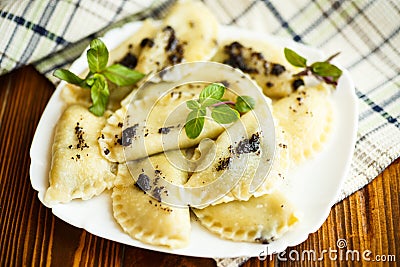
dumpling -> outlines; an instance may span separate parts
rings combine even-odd
[[[269,174],[257,189],[256,191],[250,193],[250,184],[252,181],[252,179],[241,179],[239,183],[234,187],[230,193],[234,196],[234,199],[239,200],[247,200],[254,195],[256,197],[268,194],[280,187],[283,183],[289,171],[291,166],[289,157],[290,151],[290,146],[289,148],[285,132],[278,126],[276,126],[276,142],[275,155]]]
[[[183,62],[184,56],[183,51],[184,47],[181,41],[177,37],[175,33],[175,29],[170,26],[165,26],[161,31],[157,32],[156,36],[152,39],[145,42],[143,48],[140,53],[138,59],[137,70],[145,74],[154,73],[161,70],[166,67]]]
[[[54,141],[52,149],[52,160],[49,181],[50,185],[46,192],[44,202],[50,205],[55,204],[60,202],[65,203],[77,198],[88,199],[103,192],[104,190],[112,187],[115,177],[115,168],[116,166],[101,156],[97,140],[105,123],[105,117],[97,117],[88,111],[87,108],[78,105],[74,105],[67,108],[60,118],[55,130]]]
[[[107,122],[101,131],[100,137],[98,140],[102,155],[107,159],[112,162],[120,163],[125,162],[125,158],[124,151],[122,145],[122,130],[127,110],[127,106],[123,105],[120,109],[116,110],[107,120]],[[135,104],[140,111],[144,106],[146,102],[142,100],[140,101],[136,101]]]
[[[118,184],[113,189],[112,197],[113,205],[113,213],[115,218],[122,228],[126,232],[132,237],[142,242],[154,245],[160,245],[175,249],[187,246],[189,243],[191,229],[189,207],[174,207],[161,202],[157,195],[152,196],[142,191],[138,184],[142,186],[149,186],[161,195],[163,191],[158,191],[156,185],[149,183],[144,185],[146,182],[144,176],[135,184],[131,183],[133,179],[130,175],[128,168],[125,164],[120,164],[117,177]],[[168,180],[175,184],[180,184],[187,179],[187,173],[172,170],[170,172],[171,165],[165,164],[162,153],[152,159],[159,164],[160,170],[166,178]],[[164,163],[161,167],[161,162]]]
[[[294,71],[283,64],[268,61],[263,53],[255,50],[251,47],[247,47],[236,41],[224,46],[222,50],[216,58],[216,60],[240,69],[254,79],[263,90],[264,94],[272,98],[278,98],[285,97],[304,84],[304,82],[300,77],[293,77]]]
[[[283,177],[277,173],[271,176],[267,176],[255,192],[250,192],[250,186],[253,180],[256,175],[266,175],[272,160],[272,156],[266,146],[265,140],[266,136],[262,132],[256,116],[254,112],[248,112],[242,116],[240,120],[236,122],[220,135],[215,142],[215,149],[206,151],[206,156],[202,157],[201,161],[191,177],[184,187],[204,189],[196,191],[199,204],[196,208],[201,208],[211,204],[214,205],[223,202],[228,202],[234,200],[248,200],[251,196],[264,194],[271,191],[272,189]]]
[[[306,88],[278,101],[273,104],[274,113],[280,125],[286,133],[288,137],[288,145],[290,149],[290,158],[292,162],[299,163],[308,158],[321,149],[323,145],[328,139],[333,127],[334,111],[329,92],[321,85],[317,87]]]
[[[200,1],[183,1],[181,0],[176,3],[163,21],[164,25],[168,25],[174,28],[179,39],[184,45],[184,57],[187,62],[210,60],[217,50],[218,45],[217,41],[219,24],[213,12],[209,9]]]
[[[290,230],[299,220],[294,207],[282,193],[275,191],[273,193],[258,197],[253,197],[246,201],[235,201],[207,207],[203,209],[193,209],[193,211],[200,221],[202,225],[210,231],[223,238],[236,241],[257,242],[267,244],[277,239]]]
[[[139,179],[140,181],[139,177],[144,177],[143,175],[147,176],[149,181],[155,181],[159,178],[165,179],[168,182],[173,184],[182,185],[187,182],[188,178],[188,173],[185,169],[175,165],[175,162],[173,162],[168,158],[167,154],[162,153],[154,155],[147,158],[135,161],[131,161],[118,165],[118,174],[115,180],[114,186],[125,186],[123,187],[134,185]],[[155,183],[151,186],[157,186]],[[133,176],[136,178],[134,180]]]
[[[156,72],[161,70],[168,66],[184,62],[200,61],[208,60],[213,56],[217,49],[217,45],[218,23],[215,17],[207,7],[202,3],[198,1],[178,1],[171,9],[164,19],[162,28],[153,39],[149,39],[144,45],[138,59],[137,70],[147,74]]]
[[[201,84],[188,84],[177,87],[173,90],[161,96],[157,95],[149,96],[131,102],[128,107],[123,107],[117,111],[109,118],[99,141],[103,154],[106,158],[114,162],[123,162],[138,159],[164,151],[190,147],[196,145],[204,138],[215,138],[223,131],[223,127],[212,120],[206,120],[202,133],[195,139],[189,139],[183,129],[189,111],[186,107],[186,101],[197,98],[200,92],[206,86]]]
[[[149,196],[135,186],[127,187],[114,187],[112,195],[114,216],[124,231],[128,233],[131,237],[148,244],[166,246],[174,249],[184,247],[188,245],[190,237],[190,216],[188,208],[181,208],[171,207],[161,203]]]

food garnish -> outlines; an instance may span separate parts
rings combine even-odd
[[[249,96],[237,96],[236,102],[223,100],[222,98],[225,92],[226,87],[222,84],[218,83],[212,83],[204,88],[201,92],[198,100],[190,100],[186,102],[187,107],[191,110],[186,119],[185,130],[186,134],[190,139],[194,139],[198,137],[203,129],[207,108],[211,109],[211,116],[217,123],[224,124],[229,124],[239,119],[241,113],[246,113],[255,107],[255,100]]]
[[[296,67],[300,67],[305,69],[294,75],[297,76],[304,76],[311,75],[315,77],[320,80],[324,81],[325,83],[333,85],[335,87],[337,86],[337,82],[342,74],[342,70],[336,66],[330,63],[331,60],[336,57],[339,53],[334,54],[324,61],[319,61],[315,62],[308,66],[307,63],[307,59],[298,54],[294,51],[288,48],[284,48],[284,53],[286,58],[289,63]]]
[[[145,75],[137,71],[128,68],[120,64],[115,64],[108,66],[109,52],[105,44],[99,39],[93,39],[90,43],[90,48],[87,52],[87,59],[89,68],[89,72],[85,78],[83,79],[66,69],[58,69],[52,74],[56,77],[67,82],[78,86],[84,89],[91,89],[91,94],[92,106],[89,107],[90,112],[97,116],[102,116],[106,109],[109,99],[110,92],[108,86],[108,81],[118,86],[127,86],[135,84],[145,76]]]

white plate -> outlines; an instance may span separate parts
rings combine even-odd
[[[282,251],[289,246],[294,246],[306,240],[309,234],[318,230],[327,217],[333,204],[337,198],[344,179],[348,172],[353,153],[356,138],[357,122],[357,100],[354,90],[354,85],[348,73],[345,69],[332,98],[336,108],[336,120],[337,124],[329,143],[325,146],[324,150],[300,167],[296,168],[290,175],[288,188],[291,192],[290,197],[295,203],[302,215],[302,221],[280,239],[268,245],[268,253]],[[190,256],[211,257],[257,256],[266,249],[266,245],[228,241],[218,238],[200,226],[198,222],[193,221],[192,228],[191,242],[189,246],[182,249],[172,250],[162,247],[144,244],[129,237],[113,219],[110,192],[105,193],[88,201],[75,200],[67,204],[60,204],[52,207],[53,214],[71,225],[82,228],[95,235],[129,245],[159,251]],[[64,108],[64,104],[60,96],[61,89],[66,83],[60,83],[49,102],[38,125],[32,144],[30,154],[31,158],[30,177],[33,188],[38,191],[38,197],[43,202],[44,195],[48,185],[48,176],[51,160],[51,150],[54,128]],[[291,41],[231,27],[221,27],[221,39],[238,37],[252,38],[267,41],[278,46],[289,47],[297,51],[312,61],[325,59],[320,51]],[[102,38],[110,50],[116,47],[141,26],[140,22],[126,24],[121,28],[110,31]],[[82,72],[86,67],[86,56],[84,52],[81,57],[72,64],[70,70],[76,73]]]

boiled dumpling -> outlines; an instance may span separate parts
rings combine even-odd
[[[289,171],[291,166],[289,157],[290,149],[285,132],[277,125],[276,132],[276,142],[275,155],[270,171],[265,179],[257,189],[256,191],[250,193],[250,184],[253,179],[243,179],[234,187],[230,193],[234,196],[234,199],[239,200],[247,200],[253,196],[258,197],[270,193],[276,189],[281,187]]]
[[[152,184],[147,180],[146,186],[154,187],[152,189],[156,190],[157,195],[146,194],[137,183],[146,183],[144,176],[134,184],[130,181],[134,181],[130,174],[128,167],[124,164],[120,164],[118,170],[118,184],[114,187],[112,195],[114,217],[123,229],[126,232],[133,238],[149,244],[166,246],[175,249],[187,246],[189,242],[191,229],[189,207],[173,207],[161,202],[157,196],[164,193],[161,188],[158,192],[156,185]],[[171,165],[166,164],[162,154],[151,159],[156,163],[160,165],[160,170],[166,178],[171,182],[178,185],[187,179],[187,173],[172,170],[170,172]]]
[[[235,41],[224,46],[215,59],[216,60],[240,69],[254,79],[263,90],[264,94],[272,98],[278,98],[285,97],[304,84],[303,79],[292,75],[297,73],[286,65],[267,60],[267,56],[251,47],[244,46],[239,42]]]
[[[256,116],[254,112],[248,112],[219,136],[215,142],[215,150],[205,151],[206,155],[199,164],[200,168],[198,167],[185,185],[191,188],[204,187],[204,190],[198,190],[198,195],[196,196],[199,200],[199,207],[205,207],[210,204],[214,205],[223,202],[228,202],[236,199],[241,200],[247,200],[253,195],[260,195],[271,191],[275,184],[284,177],[278,174],[266,177],[264,181],[255,192],[249,192],[249,189],[255,175],[259,175],[259,169],[270,165],[272,157],[266,149],[264,139],[265,137],[261,130]],[[286,169],[286,166],[281,168]]]
[[[184,47],[180,40],[176,36],[174,28],[167,26],[157,33],[153,39],[147,41],[144,46],[139,55],[138,60],[137,70],[141,72],[146,74],[153,73],[159,71],[168,66],[174,65],[182,62],[184,58],[183,51]]]
[[[308,158],[321,149],[323,145],[328,139],[333,127],[334,112],[333,107],[328,90],[322,86],[308,88],[301,90],[287,97],[280,100],[273,104],[274,113],[280,125],[287,134],[288,138],[288,145],[290,149],[290,157],[292,162],[299,163]]]
[[[203,226],[212,232],[223,238],[236,241],[257,242],[267,244],[277,239],[292,228],[298,220],[298,216],[295,211],[295,208],[282,193],[277,191],[260,197],[253,197],[246,201],[234,201],[207,207],[203,209],[192,209]]]
[[[217,45],[218,23],[214,15],[199,1],[178,1],[172,8],[164,20],[162,28],[153,39],[149,39],[145,44],[139,56],[138,61],[137,70],[147,74],[157,72],[169,66],[184,62],[201,61],[208,60],[213,56],[217,49]]]
[[[194,61],[199,61],[210,60],[215,53],[218,45],[217,41],[219,24],[214,13],[209,10],[201,1],[189,1],[179,1],[172,7],[170,12],[163,21],[164,25],[168,25],[174,28],[179,39],[184,45],[184,59],[189,62]]]
[[[206,120],[202,133],[195,139],[189,139],[183,129],[189,111],[186,106],[186,101],[197,98],[200,92],[206,85],[187,84],[189,85],[183,85],[161,96],[157,95],[144,97],[143,99],[133,100],[128,107],[123,107],[117,111],[109,118],[106,126],[102,131],[102,135],[99,140],[100,146],[105,157],[114,162],[123,162],[138,159],[164,151],[190,147],[196,145],[204,138],[215,138],[223,131],[223,127],[212,120]]]
[[[112,187],[115,177],[115,165],[102,157],[99,150],[97,140],[106,121],[104,117],[97,117],[88,111],[85,107],[74,105],[67,108],[60,118],[55,131],[54,140],[52,151],[52,160],[49,178],[50,186],[45,195],[44,201],[49,205],[61,202],[65,203],[77,198],[85,199],[89,199],[94,196],[98,195],[106,189]]]

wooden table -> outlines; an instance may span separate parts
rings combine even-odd
[[[214,259],[186,257],[150,251],[121,244],[97,237],[83,230],[71,226],[52,215],[51,210],[42,205],[37,197],[37,192],[32,189],[29,178],[29,150],[36,127],[43,111],[55,87],[32,67],[28,66],[15,71],[0,78],[0,182],[0,226],[1,230],[0,245],[0,266],[120,266],[216,266]],[[305,242],[295,247],[289,248],[283,253],[263,261],[253,258],[244,264],[244,266],[274,266],[274,264],[296,266],[345,266],[358,263],[351,260],[351,253],[342,253],[351,250],[360,252],[360,261],[366,263],[361,254],[374,261],[376,254],[387,260],[395,258],[400,264],[400,158],[392,164],[370,184],[333,207],[328,219],[316,233],[311,234]],[[320,258],[323,250],[336,250],[338,239],[346,239],[347,247],[337,251],[337,260],[330,260],[335,256],[334,252],[330,256],[326,253],[321,261],[308,260],[306,252],[314,250]],[[297,252],[304,255],[304,261],[292,261]]]

